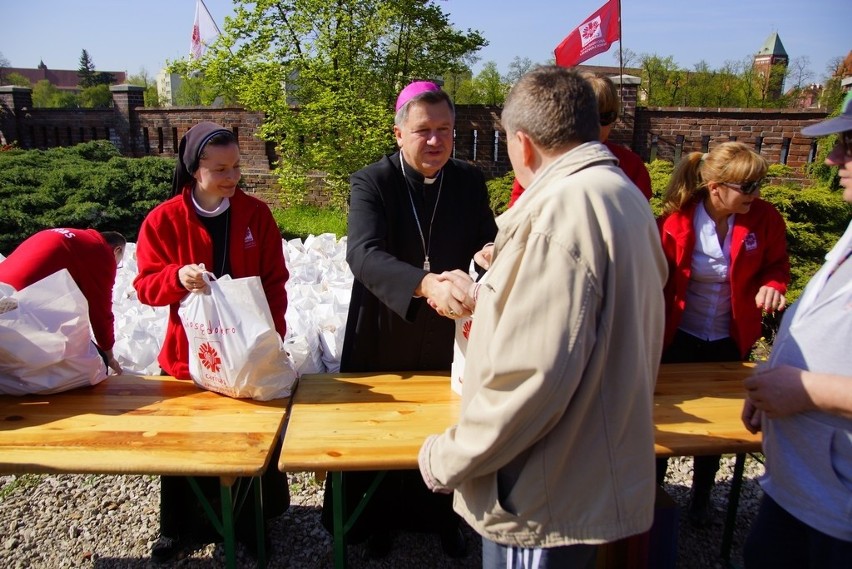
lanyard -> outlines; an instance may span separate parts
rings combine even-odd
[[[431,246],[432,228],[441,194],[443,179],[443,170],[441,170],[438,192],[429,225],[429,237],[427,242],[423,232],[422,226],[417,213],[412,194],[413,192],[412,185],[406,176],[402,152],[400,150],[400,164],[405,181],[412,210],[417,226],[420,237],[424,257],[423,270],[430,271],[431,267],[429,259],[429,254]]]

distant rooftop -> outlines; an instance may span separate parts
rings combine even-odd
[[[767,39],[756,54],[757,56],[766,55],[789,57],[783,45],[777,32],[773,32]]]
[[[80,78],[77,70],[50,70],[42,61],[37,68],[25,68],[5,67],[2,69],[4,78],[11,73],[17,73],[27,78],[33,86],[39,81],[46,79],[58,89],[68,91],[77,91],[79,88]],[[127,74],[123,71],[104,71],[113,75],[114,79],[114,84],[120,84],[125,83]],[[99,68],[95,72],[103,72]]]

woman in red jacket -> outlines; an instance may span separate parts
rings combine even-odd
[[[189,379],[189,343],[178,313],[180,300],[192,291],[206,286],[202,276],[207,271],[218,277],[229,274],[233,279],[259,275],[277,332],[284,338],[287,300],[285,286],[288,276],[284,260],[281,234],[267,205],[239,189],[240,171],[240,151],[234,133],[211,122],[202,122],[190,128],[181,140],[173,183],[173,197],[152,210],[141,225],[136,251],[139,273],[133,283],[140,301],[151,306],[170,306],[170,311],[165,338],[158,360],[163,372],[179,379]],[[159,562],[169,561],[189,541],[212,541],[186,477],[162,476],[161,481],[160,536],[152,548],[152,560]],[[267,517],[281,514],[289,503],[286,477],[271,467],[263,477],[264,513]],[[255,544],[253,502],[249,501],[238,521],[238,538],[251,548]],[[215,499],[220,491],[217,477],[196,478],[207,497]]]
[[[664,213],[658,221],[662,244],[669,266],[669,276],[665,288],[666,322],[662,363],[672,363],[746,360],[762,329],[762,310],[771,313],[783,309],[789,274],[785,221],[773,206],[758,197],[768,167],[766,161],[740,142],[724,142],[707,154],[692,152],[684,158],[674,172],[663,199]],[[709,499],[720,456],[695,457],[692,500],[688,516],[699,527],[709,522]],[[667,462],[662,458],[658,463],[658,481],[662,483]]]

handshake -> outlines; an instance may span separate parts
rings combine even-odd
[[[475,308],[480,285],[473,280],[467,272],[458,269],[438,274],[430,273],[425,275],[414,295],[426,298],[428,304],[442,316],[452,319],[464,317],[471,315]],[[474,255],[474,259],[477,264],[487,269],[490,267],[493,244],[489,243]]]

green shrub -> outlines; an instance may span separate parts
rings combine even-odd
[[[770,180],[774,178],[784,178],[788,177],[794,173],[794,169],[792,167],[782,164],[770,164],[768,169],[767,176]]]
[[[296,238],[304,239],[312,234],[317,235],[325,233],[333,233],[339,238],[347,234],[347,216],[345,212],[339,209],[329,208],[323,208],[307,205],[300,205],[287,208],[275,208],[272,213],[283,238],[288,240]]]
[[[650,201],[652,210],[655,216],[659,216],[662,212],[662,199],[671,176],[674,167],[672,162],[657,159],[646,165],[650,175],[652,187],[652,197]]]
[[[0,200],[3,204],[3,213],[0,217],[0,253],[7,255],[22,241],[37,231],[54,227],[70,227],[120,231],[131,241],[135,241],[141,222],[150,210],[169,196],[174,165],[173,160],[156,157],[137,158],[123,158],[110,142],[94,141],[70,147],[28,151],[12,150],[0,153]]]
[[[496,216],[506,211],[509,201],[511,197],[512,187],[514,180],[514,173],[511,171],[501,177],[494,178],[485,182],[488,190],[490,207]]]

